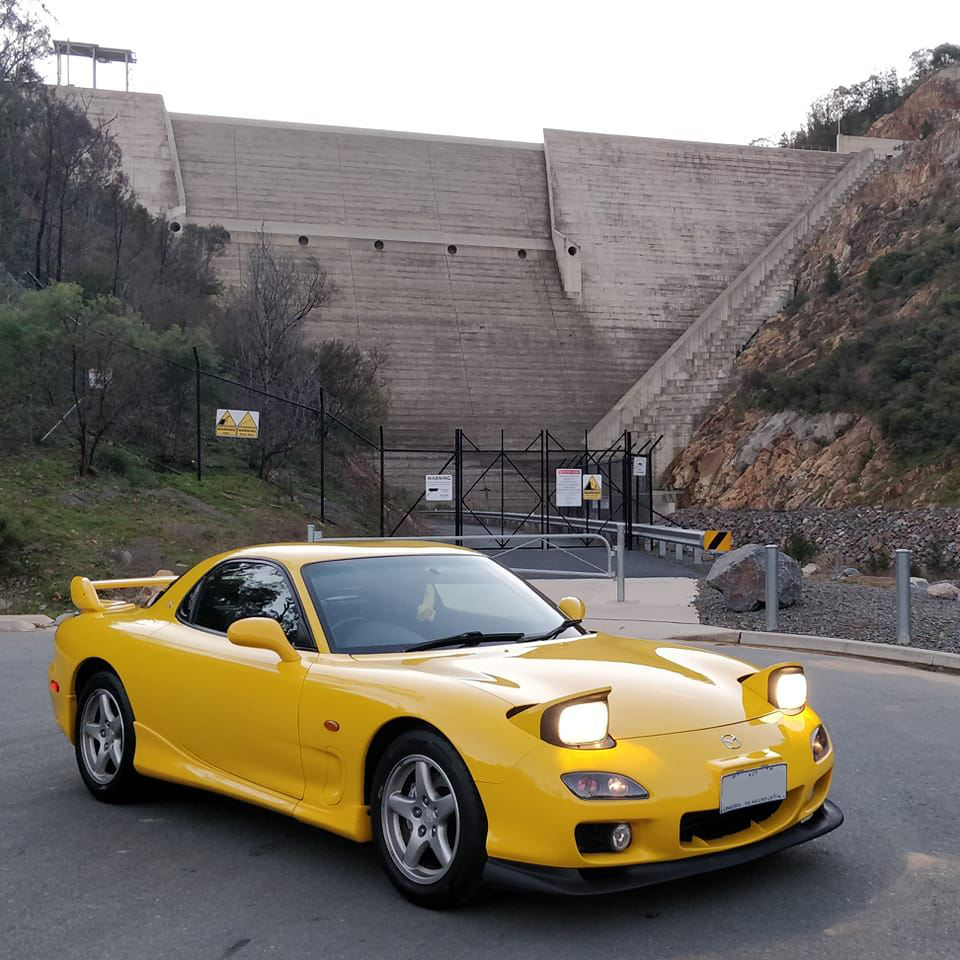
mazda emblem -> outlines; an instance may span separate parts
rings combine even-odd
[[[737,736],[730,734],[726,734],[721,737],[721,741],[726,748],[733,750],[740,748],[742,744]]]

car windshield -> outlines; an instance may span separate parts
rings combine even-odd
[[[332,651],[354,653],[405,651],[448,638],[450,647],[475,645],[498,634],[500,640],[541,637],[557,630],[562,637],[564,618],[547,600],[512,573],[486,557],[474,554],[442,555],[422,554],[323,561],[303,566],[302,574],[323,625]]]

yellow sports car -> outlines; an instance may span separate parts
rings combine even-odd
[[[181,576],[98,582],[76,576],[70,590],[79,614],[60,623],[48,680],[57,723],[74,744],[80,775],[93,796],[110,803],[129,800],[148,776],[222,792],[363,842],[373,840],[388,877],[408,899],[431,908],[456,905],[487,880],[546,891],[592,893],[625,889],[741,863],[822,835],[842,823],[842,813],[827,799],[834,763],[830,737],[807,701],[803,668],[790,662],[759,671],[743,662],[687,646],[602,635],[583,628],[584,604],[570,597],[555,605],[483,554],[433,543],[359,542],[257,546],[212,557]],[[102,598],[98,593],[128,587],[163,588],[143,606]]]

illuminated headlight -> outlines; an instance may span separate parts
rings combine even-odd
[[[587,771],[561,774],[562,781],[578,798],[585,799],[647,798],[649,794],[645,788],[631,778],[617,774]]]
[[[770,677],[770,702],[784,713],[798,713],[804,709],[807,699],[807,683],[805,675],[802,669],[798,667],[788,667],[775,671]]]
[[[814,761],[819,761],[829,754],[831,747],[830,739],[824,726],[819,724],[811,736],[811,747]]]
[[[605,698],[593,698],[556,705],[545,712],[541,722],[541,735],[544,740],[559,746],[582,748],[604,748],[613,746],[614,742],[608,733],[609,711]]]

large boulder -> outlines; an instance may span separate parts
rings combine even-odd
[[[714,563],[706,579],[711,587],[723,593],[728,609],[739,612],[759,610],[765,604],[765,546],[758,544],[747,544],[723,555]],[[802,574],[799,564],[781,551],[778,555],[778,582],[779,606],[790,607],[800,599],[802,591]]]

